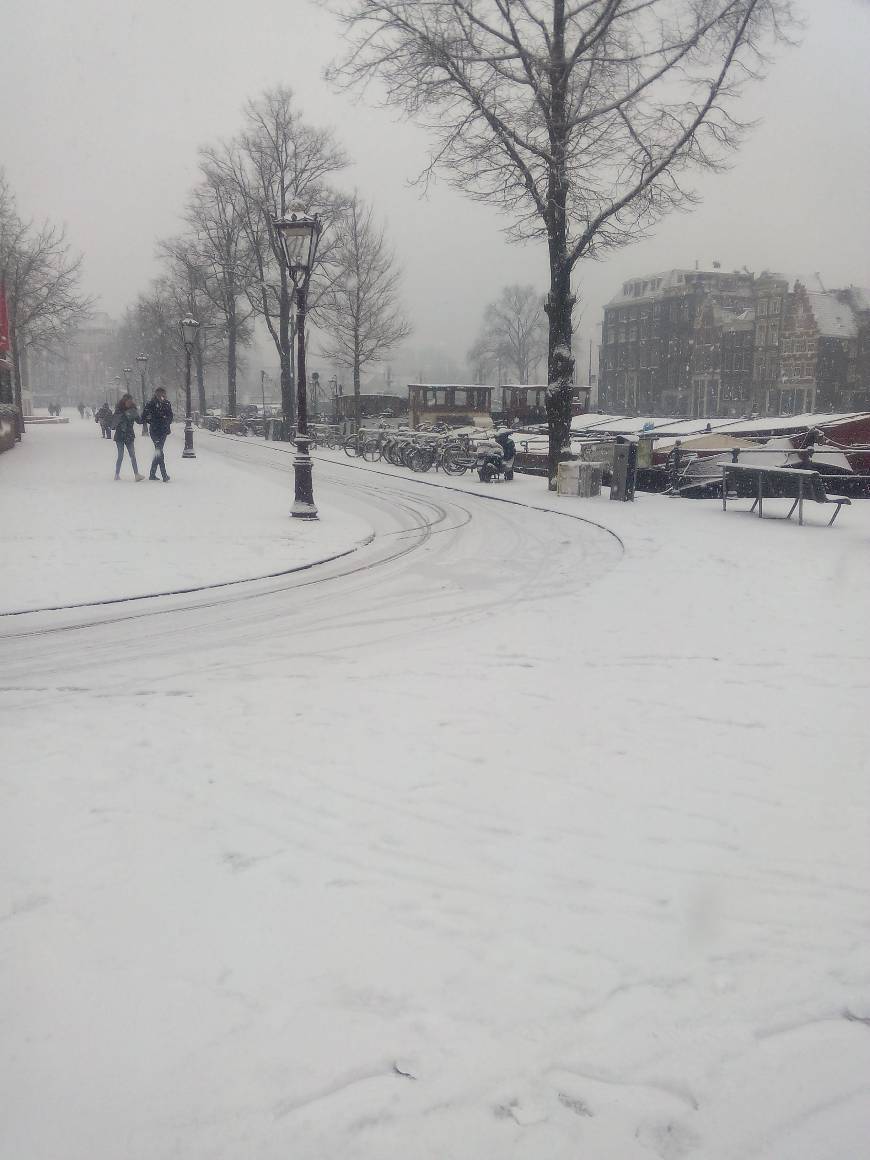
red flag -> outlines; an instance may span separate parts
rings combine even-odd
[[[0,356],[4,356],[10,352],[8,311],[5,288],[5,284],[0,281]]]

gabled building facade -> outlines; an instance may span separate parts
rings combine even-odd
[[[710,399],[723,397],[720,354],[712,348],[718,345],[717,331],[724,325],[729,335],[729,380],[725,391],[739,389],[733,375],[736,350],[740,391],[743,391],[745,314],[753,308],[753,277],[750,273],[675,269],[625,283],[620,293],[606,305],[599,361],[599,406],[606,410],[625,413],[690,415],[709,413]]]
[[[790,293],[787,280],[778,274],[676,269],[626,283],[605,308],[599,367],[599,407],[613,413],[704,418],[813,411],[846,411],[870,409],[870,291],[854,287],[844,290],[811,292],[798,281]]]
[[[782,358],[779,406],[781,413],[794,414],[804,411],[848,411],[865,409],[870,398],[870,381],[865,377],[868,370],[866,357],[870,312],[855,309],[866,293],[860,290],[824,291],[810,292],[801,282],[796,282],[793,292],[788,297],[782,337]]]

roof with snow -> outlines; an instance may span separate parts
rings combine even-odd
[[[857,324],[853,310],[849,305],[839,301],[835,292],[808,292],[807,296],[813,313],[820,337],[850,338],[857,336]]]
[[[851,286],[848,290],[849,297],[856,311],[870,311],[870,289],[862,287]]]
[[[696,272],[689,269],[674,269],[627,280],[619,291],[606,305],[616,305],[632,301],[639,297],[647,297],[655,295],[661,295],[677,289],[685,288],[685,275]],[[636,294],[633,289],[638,284],[641,288],[640,293]]]

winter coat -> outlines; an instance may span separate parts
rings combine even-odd
[[[114,440],[118,443],[128,444],[133,442],[135,435],[135,425],[139,420],[138,410],[135,405],[122,411],[116,411],[112,417],[112,427],[115,431]]]
[[[516,447],[514,442],[508,432],[503,432],[495,436],[495,441],[500,444],[505,460],[511,460],[515,457],[516,451]]]
[[[160,399],[153,397],[146,405],[143,411],[142,421],[148,424],[152,438],[158,440],[167,436],[170,432],[170,427],[174,417],[171,405],[168,399]]]

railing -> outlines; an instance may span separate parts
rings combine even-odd
[[[792,467],[816,470],[823,480],[835,480],[839,483],[858,484],[870,483],[870,475],[858,474],[851,472],[835,472],[818,470],[813,463],[814,455],[858,453],[863,454],[870,452],[870,446],[861,445],[845,447],[833,444],[819,444],[804,448],[796,447],[770,447],[762,444],[743,447],[704,447],[701,451],[684,448],[678,439],[667,458],[666,469],[668,473],[670,491],[677,492],[680,488],[680,481],[689,465],[700,460],[714,460],[718,457],[729,455],[731,464],[739,464],[741,455],[763,456],[798,457]],[[860,488],[866,493],[868,488]]]

